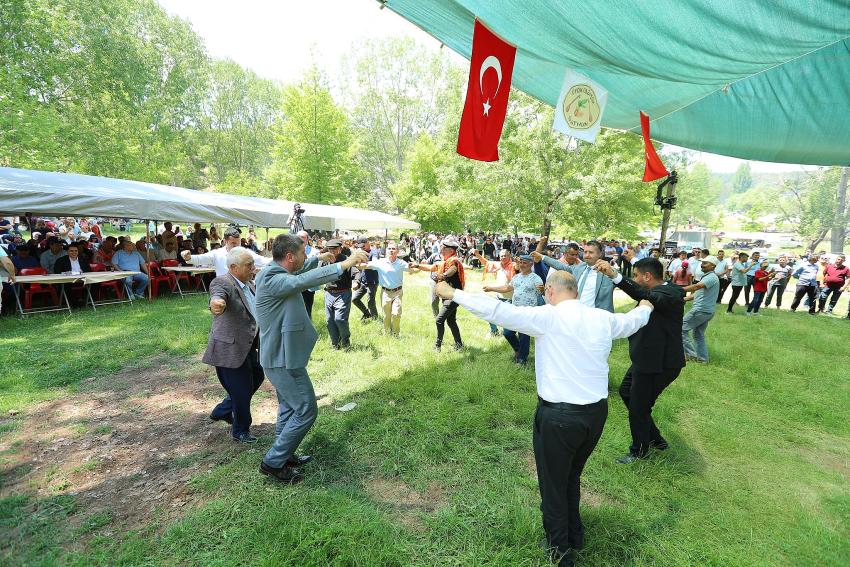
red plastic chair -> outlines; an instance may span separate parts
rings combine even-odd
[[[172,292],[176,291],[178,280],[185,282],[187,287],[194,283],[196,289],[201,285],[197,275],[191,275],[186,272],[176,272],[168,271],[167,274],[171,279],[171,288]],[[181,264],[176,260],[170,259],[162,260],[162,267],[175,267]]]
[[[54,306],[59,306],[59,297],[54,286],[50,284],[32,283],[21,283],[24,294],[24,309],[28,310],[32,308],[32,301],[35,296],[41,296],[46,295],[50,296]],[[23,276],[32,275],[48,275],[48,272],[43,268],[25,268],[20,270],[19,275]]]
[[[116,299],[123,300],[123,280],[112,280],[114,281],[102,282],[94,285],[98,301],[102,300],[104,291],[111,289],[115,293]],[[90,266],[92,272],[103,272],[107,271],[104,263],[92,263]]]
[[[158,297],[160,284],[166,284],[169,290],[173,292],[171,278],[169,275],[163,274],[157,262],[153,261],[148,263],[149,271],[149,277],[151,289],[151,297]]]

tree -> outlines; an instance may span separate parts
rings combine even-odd
[[[281,116],[281,91],[273,82],[261,78],[230,60],[212,62],[210,86],[207,97],[206,112],[202,122],[201,137],[204,143],[203,158],[209,169],[208,178],[221,189],[252,186],[258,191],[263,172],[271,162],[269,150],[274,140],[271,127]]]
[[[359,198],[363,190],[363,175],[355,161],[355,156],[358,150],[347,116],[335,103],[327,86],[327,82],[317,68],[312,67],[297,86],[286,87],[283,96],[283,119],[273,127],[275,139],[272,155],[273,162],[266,173],[265,192],[267,196],[314,203],[345,203]]]
[[[722,187],[722,183],[712,175],[707,166],[699,161],[688,170],[680,174],[680,178],[677,188],[677,203],[671,214],[671,223],[676,226],[692,223],[702,224],[713,228],[719,223],[720,217],[718,206],[718,200]]]
[[[445,125],[448,113],[462,106],[463,71],[449,61],[447,54],[430,51],[408,38],[394,38],[380,42],[370,41],[354,51],[351,64],[345,66],[353,71],[347,78],[345,89],[353,128],[361,147],[358,159],[368,178],[368,184],[373,190],[369,202],[373,207],[384,208],[393,201],[392,188],[399,179],[404,169],[404,161],[416,140],[424,133],[436,138]]]
[[[733,178],[732,183],[733,194],[738,194],[746,192],[753,184],[753,180],[751,172],[751,168],[749,162],[744,162],[737,169]]]

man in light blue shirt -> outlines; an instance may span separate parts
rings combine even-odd
[[[142,272],[125,278],[125,287],[133,293],[138,299],[144,299],[144,292],[149,282],[148,273],[148,267],[143,257],[137,250],[131,239],[128,238],[123,241],[123,248],[114,254],[112,262],[116,270]]]
[[[753,285],[755,272],[759,267],[761,262],[760,253],[759,251],[753,251],[751,257],[750,266],[746,273],[746,283],[744,289],[745,301],[748,306],[750,303],[750,292]]]
[[[384,329],[387,334],[398,337],[400,333],[400,320],[402,312],[403,278],[404,271],[412,271],[408,263],[398,258],[398,245],[394,241],[387,244],[388,257],[371,261],[363,267],[377,271],[379,283],[382,288],[382,306],[384,314]]]
[[[816,302],[815,298],[818,285],[817,276],[819,271],[818,256],[814,254],[808,257],[808,263],[799,266],[793,273],[793,277],[798,278],[798,282],[796,288],[794,298],[790,308],[792,312],[796,310],[803,296],[807,294],[809,301],[809,314],[815,315]]]
[[[684,316],[682,327],[682,339],[687,360],[703,363],[708,363],[709,355],[705,334],[709,321],[714,317],[716,301],[719,289],[719,279],[715,271],[718,261],[715,256],[709,256],[703,259],[700,266],[704,274],[700,281],[692,285],[684,287],[685,291],[691,294],[685,297],[685,301],[693,301],[692,309]],[[693,342],[690,338],[691,331],[693,331]]]

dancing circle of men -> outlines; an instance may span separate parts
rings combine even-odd
[[[584,530],[579,512],[580,476],[603,431],[608,412],[608,357],[615,339],[628,337],[631,364],[618,391],[627,408],[633,444],[616,463],[629,464],[669,447],[653,420],[652,409],[661,392],[678,377],[687,360],[708,361],[704,332],[713,314],[719,283],[714,271],[719,260],[711,256],[702,259],[703,279],[686,288],[665,281],[662,263],[655,257],[637,259],[627,252],[633,278],[623,277],[603,257],[603,247],[593,240],[584,246],[583,260],[568,264],[535,252],[520,257],[516,266],[507,254],[497,262],[481,260],[486,269],[497,273],[497,286],[485,286],[484,292],[504,294],[499,298],[465,291],[465,274],[454,236],[443,239],[439,258],[425,264],[398,259],[398,246],[389,242],[386,258],[379,258],[364,238],[353,251],[346,251],[339,240],[328,241],[326,253],[310,247],[305,231],[295,235],[279,235],[273,240],[271,261],[238,246],[235,238],[205,258],[187,254],[187,262],[214,261],[218,276],[211,282],[209,307],[214,316],[203,361],[215,367],[219,380],[229,395],[212,411],[211,419],[229,422],[233,439],[245,443],[258,442],[250,433],[252,396],[266,376],[276,389],[279,405],[274,441],[260,464],[260,473],[283,483],[296,483],[304,478],[300,468],[312,459],[296,451],[318,415],[317,399],[306,367],[318,337],[311,318],[313,294],[324,284],[326,318],[333,348],[342,350],[350,345],[348,318],[352,302],[362,311],[364,319],[377,318],[375,295],[380,284],[385,333],[399,337],[404,273],[420,270],[431,272],[437,334],[435,349],[440,350],[447,324],[457,349],[464,348],[456,317],[459,305],[490,324],[493,333],[501,326],[519,364],[526,364],[531,336],[536,339],[534,356],[538,398],[533,427],[533,443],[546,539],[544,546],[559,565],[573,565],[573,552],[584,545]],[[613,291],[616,286],[639,303],[628,313],[614,313]],[[545,280],[532,269],[546,265]],[[685,317],[684,305],[693,299],[693,307]],[[252,278],[260,261],[266,265]],[[689,338],[694,331],[696,348]]]

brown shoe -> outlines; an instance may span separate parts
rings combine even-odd
[[[298,469],[287,466],[279,468],[269,466],[265,462],[261,462],[260,469],[259,469],[262,474],[269,476],[276,481],[288,484],[294,484],[303,480],[303,476]]]

